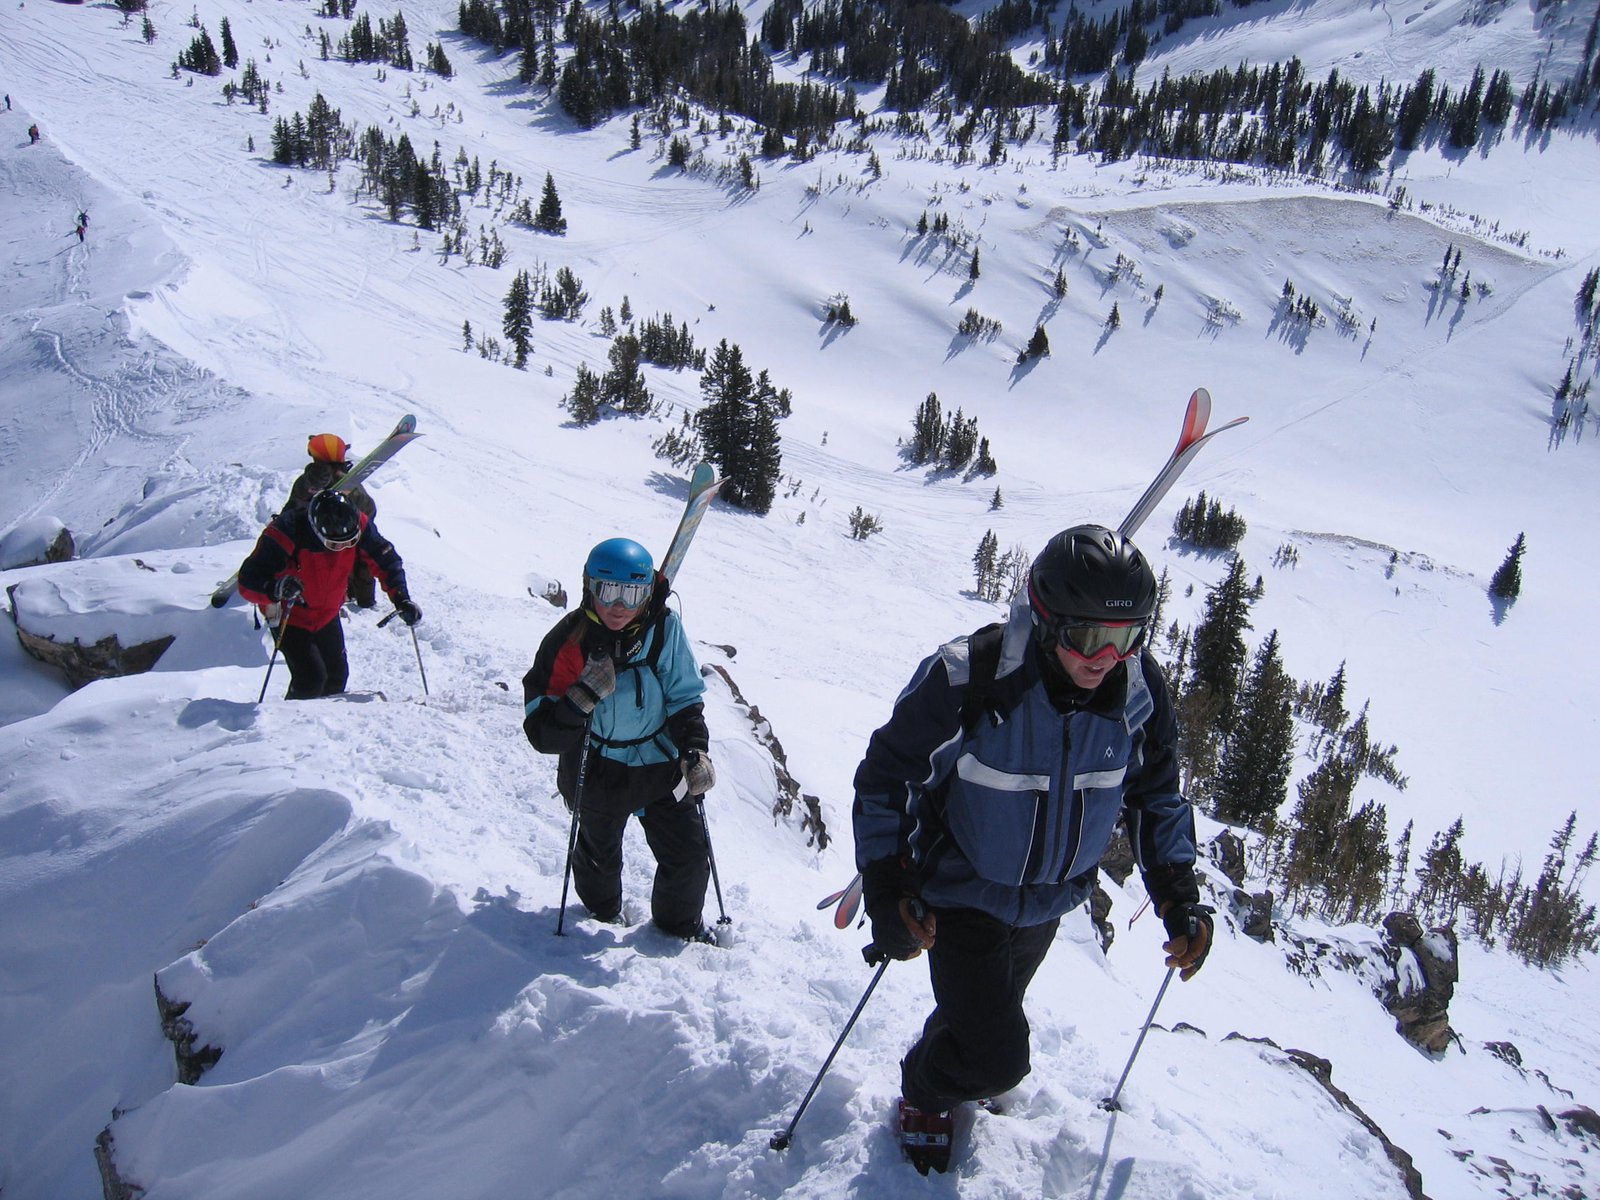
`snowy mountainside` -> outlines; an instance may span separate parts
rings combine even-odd
[[[0,119],[0,242],[8,264],[0,324],[0,528],[51,515],[74,530],[88,564],[4,572],[0,587],[59,574],[93,590],[94,568],[146,557],[177,608],[232,571],[289,487],[308,433],[331,428],[363,450],[410,410],[426,435],[373,480],[383,529],[407,557],[430,696],[405,629],[351,619],[352,686],[388,697],[301,705],[255,704],[270,650],[240,606],[220,611],[217,654],[68,695],[7,650],[0,884],[0,1191],[21,1197],[93,1194],[93,1140],[109,1123],[121,1176],[155,1196],[490,1196],[536,1184],[548,1196],[922,1196],[887,1132],[900,1058],[929,1004],[922,964],[890,968],[784,1155],[768,1151],[872,975],[814,902],[850,878],[849,782],[866,741],[923,653],[997,614],[972,596],[971,552],[985,531],[1032,549],[1069,519],[1119,520],[1169,446],[1183,398],[1199,382],[1250,424],[1210,448],[1139,539],[1174,579],[1173,615],[1192,621],[1223,563],[1164,544],[1180,496],[1204,486],[1249,518],[1243,557],[1266,580],[1253,635],[1279,628],[1293,673],[1325,680],[1342,661],[1411,786],[1372,791],[1424,837],[1464,814],[1472,856],[1537,863],[1554,826],[1582,802],[1598,690],[1583,654],[1550,652],[1594,578],[1592,427],[1554,443],[1551,405],[1580,278],[1600,259],[1588,211],[1595,143],[1567,132],[1460,160],[1420,151],[1403,166],[1411,210],[1287,178],[1068,157],[1055,169],[1043,140],[986,169],[881,136],[876,180],[859,154],[758,162],[757,192],[669,168],[655,141],[630,150],[627,117],[580,132],[545,97],[510,85],[516,62],[454,34],[455,4],[408,6],[413,41],[441,40],[459,72],[453,80],[318,60],[311,7],[210,0],[194,10],[214,33],[222,15],[274,85],[268,116],[221,100],[219,80],[170,78],[188,14],[156,8],[153,46],[107,8],[28,4],[0,25],[0,83],[18,107]],[[1169,994],[1114,1119],[1101,1112],[1160,982],[1159,925],[1113,886],[1118,940],[1106,956],[1077,913],[1029,993],[1035,1069],[1002,1118],[974,1117],[947,1190],[986,1196],[1391,1196],[1405,1193],[1377,1138],[1283,1054],[1310,1052],[1443,1197],[1593,1191],[1592,1140],[1546,1113],[1600,1101],[1592,964],[1540,973],[1467,943],[1451,1018],[1461,1043],[1435,1062],[1403,1044],[1362,978],[1335,971],[1307,979],[1227,923],[1205,972]],[[569,937],[553,938],[567,830],[549,764],[521,738],[519,678],[556,611],[526,593],[531,579],[574,583],[586,548],[615,531],[661,546],[683,502],[683,480],[649,445],[700,400],[693,372],[647,371],[664,414],[577,430],[558,407],[579,364],[605,365],[595,312],[626,297],[640,316],[671,312],[708,350],[725,336],[795,398],[782,430],[786,483],[768,518],[716,507],[682,576],[678,602],[702,663],[723,666],[776,732],[835,840],[823,851],[771,811],[772,765],[740,708],[714,680],[708,704],[719,778],[708,812],[736,942],[728,950],[669,944],[644,926],[614,931],[569,910]],[[561,240],[513,227],[490,197],[468,205],[468,229],[502,235],[513,267],[570,266],[593,297],[580,322],[539,322],[529,371],[462,353],[461,322],[495,335],[510,272],[441,258],[436,235],[387,221],[348,163],[334,177],[269,165],[269,127],[322,92],[349,121],[516,172],[526,196],[551,172],[571,225]],[[1583,37],[1568,9],[1501,9],[1480,25],[1463,5],[1352,5],[1253,5],[1156,44],[1147,72],[1286,55],[1403,80],[1433,61],[1458,84],[1474,62],[1564,64]],[[979,419],[1000,475],[969,481],[907,467],[897,447],[927,393]],[[179,1085],[156,1019],[152,976],[220,1058],[195,1087]],[[1498,625],[1483,587],[1518,530],[1529,534],[1524,595]],[[1294,330],[1279,314],[1285,279],[1358,327]],[[921,213],[946,213],[984,259],[972,281],[966,249],[914,234]],[[1459,302],[1439,268],[1452,245],[1488,291]],[[626,884],[633,917],[644,912],[650,858],[633,839]],[[1371,949],[1372,931],[1297,922],[1294,932]],[[1052,356],[1022,369],[1015,354],[1036,323],[1048,327]],[[954,333],[969,306],[1004,325],[992,342]],[[883,534],[853,542],[844,518],[857,505],[883,518]],[[861,325],[829,327],[820,304],[847,294]],[[709,165],[732,162],[739,142],[696,137]],[[1301,551],[1296,567],[1268,566],[1285,542]],[[94,217],[82,245],[69,235],[80,207]],[[1483,1048],[1517,1044],[1521,1070]]]

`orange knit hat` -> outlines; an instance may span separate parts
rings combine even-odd
[[[334,463],[345,462],[348,448],[346,442],[335,434],[322,433],[311,436],[308,442],[308,453],[313,460]]]

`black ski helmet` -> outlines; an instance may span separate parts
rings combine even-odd
[[[330,549],[344,549],[354,544],[359,538],[361,530],[358,510],[344,494],[330,489],[324,489],[314,494],[308,504],[307,515],[310,526],[319,539]]]
[[[1028,596],[1038,636],[1047,649],[1055,643],[1055,629],[1064,622],[1121,623],[1148,621],[1155,608],[1157,586],[1154,573],[1141,552],[1121,534],[1098,524],[1078,525],[1057,533],[1036,557],[1029,571]]]

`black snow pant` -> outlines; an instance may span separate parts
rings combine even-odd
[[[676,936],[691,937],[702,931],[702,912],[709,879],[709,849],[698,808],[692,801],[680,802],[670,795],[646,805],[638,814],[649,846],[657,861],[651,900],[652,919],[659,928]],[[577,895],[586,908],[600,920],[614,920],[621,912],[622,899],[623,838],[630,812],[618,814],[586,807],[580,813],[572,869]]]
[[[291,674],[286,699],[306,699],[344,693],[348,677],[348,668],[342,622],[336,617],[321,629],[313,631],[291,625],[283,629],[279,648]]]
[[[358,558],[357,562],[352,570],[347,587],[347,599],[362,609],[374,608],[376,601],[376,580],[366,562]]]
[[[922,1036],[902,1060],[902,1085],[905,1101],[927,1112],[945,1112],[958,1103],[996,1096],[1018,1084],[1030,1070],[1030,1029],[1023,1010],[1024,993],[1051,946],[1060,918],[1035,926],[1014,927],[978,910],[938,908],[935,944],[929,955],[931,983],[936,1005],[926,1020]]]

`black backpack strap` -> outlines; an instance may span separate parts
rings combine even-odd
[[[985,714],[990,715],[998,722],[1005,714],[993,708],[994,684],[1002,651],[1005,623],[995,623],[975,631],[968,639],[969,676],[961,706],[961,721],[964,736],[971,736]]]

